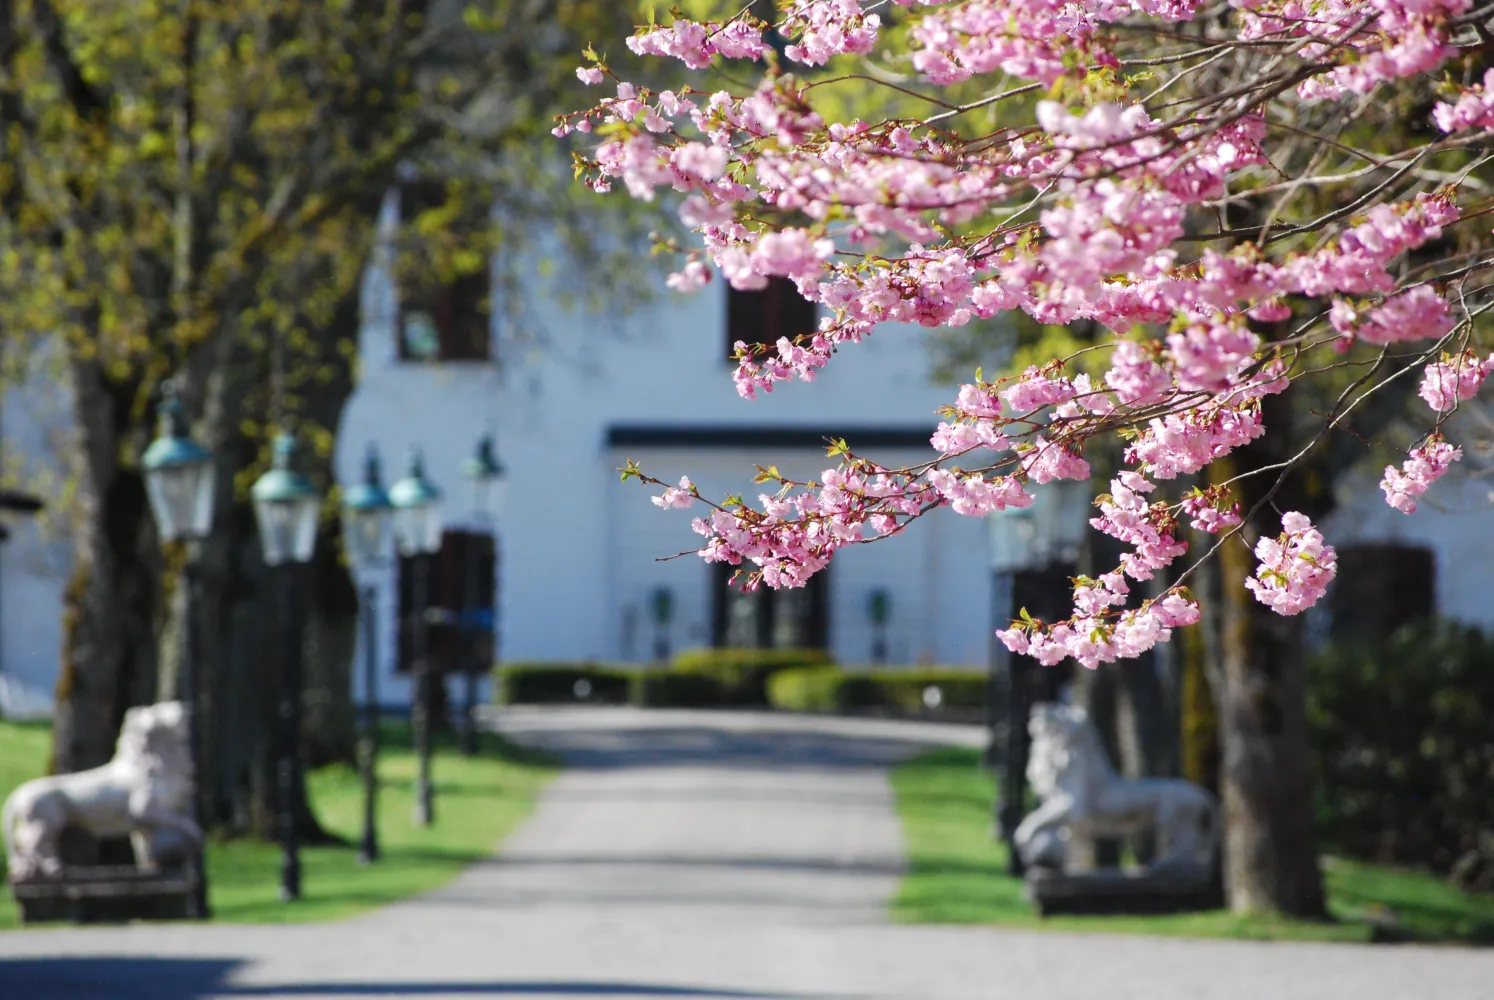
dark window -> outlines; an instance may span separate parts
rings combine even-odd
[[[461,531],[444,531],[441,550],[432,558],[427,593],[432,611],[429,627],[428,646],[433,673],[442,674],[467,671],[484,672],[491,668],[496,647],[496,547],[493,535]],[[397,630],[398,670],[407,671],[412,667],[414,615],[413,558],[400,556],[398,573],[399,609]]]
[[[791,280],[779,277],[769,278],[767,287],[757,291],[741,291],[728,287],[726,353],[728,359],[735,354],[735,345],[739,340],[753,346],[774,346],[781,337],[792,338],[814,332],[817,327],[817,306],[801,296]]]
[[[479,266],[472,268],[472,248],[483,248],[487,214],[480,200],[468,213],[475,217],[441,222],[440,249],[436,249],[414,230],[416,221],[428,213],[444,212],[453,196],[442,181],[404,183],[400,188],[401,236],[397,266],[399,303],[398,353],[401,360],[429,362],[458,361],[486,361],[491,359],[490,278],[486,249],[478,249]],[[465,257],[465,268],[457,267],[456,257]]]
[[[714,646],[745,648],[825,648],[828,644],[828,570],[822,570],[813,576],[805,587],[773,590],[762,585],[755,592],[745,593],[730,582],[735,567],[720,562],[713,565],[715,599]]]
[[[1436,609],[1436,583],[1435,558],[1431,549],[1391,544],[1366,544],[1338,548],[1338,572],[1333,585],[1328,592],[1333,638],[1384,639],[1402,625],[1435,615]]]

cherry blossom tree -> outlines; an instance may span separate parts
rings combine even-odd
[[[818,482],[794,482],[767,468],[759,501],[705,499],[686,479],[670,487],[631,463],[623,474],[665,488],[659,506],[709,508],[695,523],[703,559],[737,565],[745,586],[800,587],[841,549],[898,534],[941,507],[969,517],[1029,505],[1046,483],[1092,478],[1086,447],[1119,438],[1125,462],[1096,501],[1092,527],[1127,547],[1114,568],[1075,580],[1072,616],[1062,621],[1019,620],[997,634],[1011,650],[1050,665],[1071,658],[1088,667],[1138,656],[1202,616],[1188,581],[1205,558],[1221,555],[1226,640],[1237,648],[1222,712],[1240,739],[1225,747],[1226,877],[1234,908],[1320,915],[1324,904],[1311,833],[1298,627],[1263,623],[1261,610],[1292,619],[1319,601],[1337,571],[1335,549],[1293,500],[1292,472],[1355,416],[1409,380],[1420,380],[1424,435],[1383,469],[1384,500],[1404,513],[1463,455],[1443,431],[1494,366],[1478,347],[1494,261],[1486,244],[1494,69],[1485,74],[1494,6],[1446,0],[779,0],[776,25],[760,18],[761,4],[641,27],[626,43],[634,53],[682,60],[700,82],[659,93],[615,77],[604,56],[588,49],[579,79],[609,89],[595,106],[560,118],[554,132],[575,145],[578,176],[600,193],[619,181],[638,200],[667,190],[698,243],[664,242],[681,257],[670,287],[691,291],[719,277],[746,291],[783,276],[822,308],[818,331],[765,348],[737,344],[736,390],[747,400],[806,381],[888,321],[951,328],[1019,309],[1043,324],[1089,323],[1106,332],[1092,349],[989,381],[978,371],[945,409],[923,465],[885,468],[838,440]],[[847,86],[871,96],[844,115]],[[1191,554],[1185,524],[1210,542]],[[762,67],[757,84],[741,82],[749,65]]]

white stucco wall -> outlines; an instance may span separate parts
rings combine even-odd
[[[0,548],[0,677],[5,678],[5,699],[29,703],[23,707],[38,708],[51,698],[58,667],[62,626],[62,593],[71,568],[68,518],[63,490],[71,437],[70,397],[52,353],[40,345],[12,362],[21,366],[16,382],[0,388],[0,444],[6,485],[38,494],[50,505],[40,517],[4,514],[11,536]],[[16,712],[19,705],[0,706]]]

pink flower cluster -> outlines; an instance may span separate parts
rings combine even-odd
[[[618,181],[639,200],[674,190],[681,220],[701,238],[667,283],[682,292],[707,285],[714,270],[739,291],[787,277],[821,311],[818,329],[765,346],[738,344],[737,391],[748,399],[786,380],[812,381],[836,353],[889,322],[953,328],[1019,308],[1040,324],[1096,323],[1114,332],[1108,368],[1094,378],[1056,361],[995,382],[964,384],[929,439],[937,460],[895,471],[849,456],[818,483],[790,483],[752,508],[734,500],[695,521],[705,559],[748,567],[749,586],[800,586],[843,546],[886,536],[940,506],[971,517],[1034,503],[1032,490],[1056,479],[1088,479],[1087,442],[1118,433],[1126,437],[1125,463],[1090,524],[1128,545],[1117,571],[1075,584],[1073,617],[1058,624],[1024,622],[1000,633],[1008,647],[1050,664],[1070,656],[1089,666],[1142,652],[1198,617],[1198,605],[1181,590],[1135,607],[1127,579],[1152,579],[1187,550],[1178,525],[1216,534],[1241,525],[1241,507],[1225,487],[1194,490],[1175,505],[1149,499],[1155,481],[1191,475],[1265,433],[1261,399],[1314,372],[1315,347],[1390,346],[1472,330],[1477,304],[1456,313],[1452,303],[1487,294],[1467,277],[1488,261],[1435,243],[1458,218],[1458,158],[1482,155],[1473,135],[1432,143],[1437,165],[1401,150],[1362,167],[1350,147],[1323,190],[1362,215],[1276,218],[1258,232],[1233,209],[1248,190],[1295,190],[1267,155],[1269,143],[1296,132],[1300,99],[1334,99],[1430,72],[1476,40],[1468,0],[1234,0],[1199,21],[1199,51],[1176,54],[1178,72],[1159,101],[1121,69],[1157,55],[1146,20],[1188,21],[1204,7],[1194,0],[897,0],[899,31],[882,33],[888,10],[872,0],[781,0],[779,28],[788,62],[818,67],[840,55],[873,55],[890,37],[928,84],[954,84],[982,74],[1006,74],[1050,88],[1029,124],[998,114],[980,135],[964,135],[963,89],[923,119],[825,121],[825,77],[804,80],[770,56],[765,24],[743,7],[730,20],[649,26],[627,43],[636,54],[670,56],[698,70],[719,57],[775,63],[750,92],[653,91],[624,82],[590,109],[562,117],[555,135],[600,131],[603,140],[578,162],[585,183],[602,192]],[[1255,598],[1287,615],[1315,603],[1335,573],[1335,554],[1305,516],[1287,513],[1281,536],[1256,545]],[[1476,394],[1494,364],[1465,349],[1425,365],[1419,392],[1439,417]],[[1381,482],[1389,504],[1404,511],[1462,454],[1434,433]],[[1432,112],[1443,133],[1494,127],[1494,71]],[[1200,94],[1187,72],[1235,45],[1263,76],[1232,81],[1227,96]],[[658,507],[685,508],[701,498],[694,485],[654,481]],[[612,73],[595,55],[577,78],[598,85]],[[977,454],[986,467],[956,468],[949,458]],[[1005,83],[981,82],[994,105]],[[1414,193],[1447,177],[1447,189]]]
[[[1246,580],[1246,585],[1260,602],[1282,615],[1296,615],[1316,604],[1336,574],[1336,553],[1306,516],[1297,512],[1286,512],[1282,518],[1283,533],[1278,538],[1262,537],[1254,549],[1259,562],[1255,575]]]
[[[1453,356],[1444,355],[1441,361],[1429,363],[1424,369],[1424,376],[1418,393],[1429,407],[1439,414],[1452,411],[1459,401],[1473,398],[1490,372],[1494,370],[1494,353],[1481,363],[1472,351],[1465,351]]]
[[[1015,414],[1029,414],[1048,406],[1063,403],[1075,398],[1076,390],[1072,381],[1064,377],[1051,377],[1049,369],[1040,369],[1035,366],[1029,366],[1015,384],[1001,392],[1002,399]]]
[[[1087,668],[1094,669],[1101,663],[1136,657],[1171,638],[1171,629],[1196,623],[1201,616],[1197,602],[1175,591],[1160,600],[1146,602],[1139,608],[1114,614],[1114,622],[1097,607],[1114,599],[1116,603],[1124,602],[1126,590],[1109,590],[1114,581],[1125,587],[1117,574],[1106,574],[1099,587],[1084,585],[1088,603],[1097,609],[1095,614],[1045,628],[1039,623],[1019,622],[995,634],[1011,652],[1033,656],[1043,665],[1055,665],[1068,658],[1074,658]]]
[[[932,485],[851,457],[843,467],[824,470],[820,483],[788,496],[788,480],[783,493],[758,497],[761,510],[717,508],[708,518],[695,518],[691,527],[707,540],[699,554],[707,561],[757,566],[748,582],[750,588],[760,582],[772,588],[803,586],[812,575],[826,565],[835,550],[866,538],[897,534],[906,518],[917,516],[943,502]]]
[[[1231,0],[1237,6],[1247,8],[1240,37],[1250,39],[1304,39],[1300,52],[1304,59],[1338,61],[1342,64],[1299,85],[1298,94],[1307,99],[1335,99],[1347,93],[1367,94],[1379,83],[1415,76],[1435,69],[1459,50],[1448,42],[1447,20],[1468,10],[1470,0],[1326,0],[1307,9],[1299,0]]]
[[[656,27],[636,34],[627,40],[628,48],[637,54],[673,57],[682,60],[690,69],[701,69],[709,65],[713,57],[718,54],[730,59],[760,59],[769,51],[760,29],[748,20],[736,19],[724,24],[676,20],[672,25]]]
[[[1090,478],[1090,464],[1071,446],[1061,443],[1048,441],[1041,435],[1036,435],[1029,444],[1022,446],[1025,450],[1021,462],[1022,471],[1032,483],[1043,484],[1059,479],[1086,480]]]
[[[1410,451],[1400,470],[1392,465],[1387,465],[1380,485],[1390,506],[1408,514],[1414,513],[1417,508],[1415,498],[1426,492],[1429,487],[1446,473],[1450,467],[1462,457],[1461,449],[1449,444],[1435,434],[1425,442]]]
[[[1438,129],[1450,133],[1472,128],[1488,128],[1494,125],[1494,68],[1485,73],[1482,84],[1462,90],[1455,103],[1440,102],[1433,108],[1433,117]]]
[[[1329,314],[1331,324],[1346,337],[1357,337],[1370,344],[1387,345],[1400,342],[1440,337],[1452,329],[1456,322],[1447,303],[1430,285],[1420,284],[1387,299],[1377,306],[1361,311],[1342,299],[1336,300]]]
[[[1167,343],[1178,386],[1185,390],[1223,391],[1231,386],[1243,363],[1250,359],[1260,344],[1260,337],[1252,332],[1240,318],[1219,317],[1215,322],[1192,324],[1184,332],[1168,334]]]
[[[1233,501],[1227,487],[1212,486],[1205,489],[1195,489],[1182,501],[1182,511],[1191,518],[1190,524],[1194,529],[1216,534],[1222,530],[1242,523],[1240,504]]]
[[[1092,527],[1135,547],[1134,551],[1123,554],[1121,560],[1124,573],[1138,580],[1152,579],[1155,571],[1164,568],[1187,551],[1187,544],[1173,537],[1176,521],[1165,503],[1148,503],[1143,496],[1156,488],[1136,472],[1126,471],[1110,483],[1110,495],[1096,499],[1101,515],[1090,520]]]
[[[783,50],[787,58],[811,66],[822,65],[837,54],[868,54],[876,42],[881,21],[877,14],[863,14],[858,0],[798,0],[785,13],[778,27],[780,34],[798,39]]]
[[[955,513],[978,517],[1010,508],[1025,508],[1032,505],[1034,498],[1027,493],[1021,481],[1015,477],[999,476],[988,478],[978,474],[962,475],[955,471],[934,468],[927,475],[928,482]]]
[[[668,487],[662,495],[653,497],[652,502],[657,506],[668,509],[681,509],[690,507],[694,502],[698,492],[688,477],[682,477],[677,487]]]

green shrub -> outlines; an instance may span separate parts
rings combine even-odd
[[[794,711],[875,711],[919,715],[958,710],[964,713],[986,709],[988,696],[987,675],[983,670],[958,667],[932,667],[909,670],[882,670],[848,671],[832,666],[780,670],[768,680],[769,703],[775,708]],[[939,689],[938,705],[932,707],[924,698],[930,687]]]
[[[1319,827],[1327,842],[1342,852],[1369,859],[1426,865],[1444,873],[1478,859],[1479,844],[1494,835],[1494,704],[1494,642],[1473,629],[1454,624],[1429,622],[1407,625],[1381,643],[1333,645],[1309,658],[1309,708],[1312,731]]]
[[[632,699],[632,689],[636,671],[627,668],[591,663],[537,662],[505,664],[497,668],[495,689],[499,704],[547,704],[581,702],[603,704],[628,704]],[[578,691],[578,687],[586,692],[583,698]]]
[[[633,703],[651,707],[700,708],[718,707],[728,703],[728,692],[721,682],[711,676],[674,670],[641,672],[637,675]]]
[[[775,709],[790,711],[831,712],[838,708],[837,695],[844,676],[842,671],[835,666],[825,665],[814,667],[786,668],[773,673],[766,682],[768,703]]]
[[[866,699],[866,707],[883,708],[915,713],[930,710],[931,706],[925,700],[929,687],[939,691],[936,710],[969,709],[985,709],[988,698],[988,676],[986,671],[954,667],[930,667],[908,671],[882,672],[851,676],[863,683],[850,690],[843,689],[843,707],[859,707],[852,698],[861,697]]]
[[[712,677],[722,685],[731,704],[753,706],[768,705],[767,688],[768,678],[781,670],[822,665],[831,662],[828,652],[822,649],[771,649],[722,647],[689,649],[679,652],[671,666],[675,671]]]

